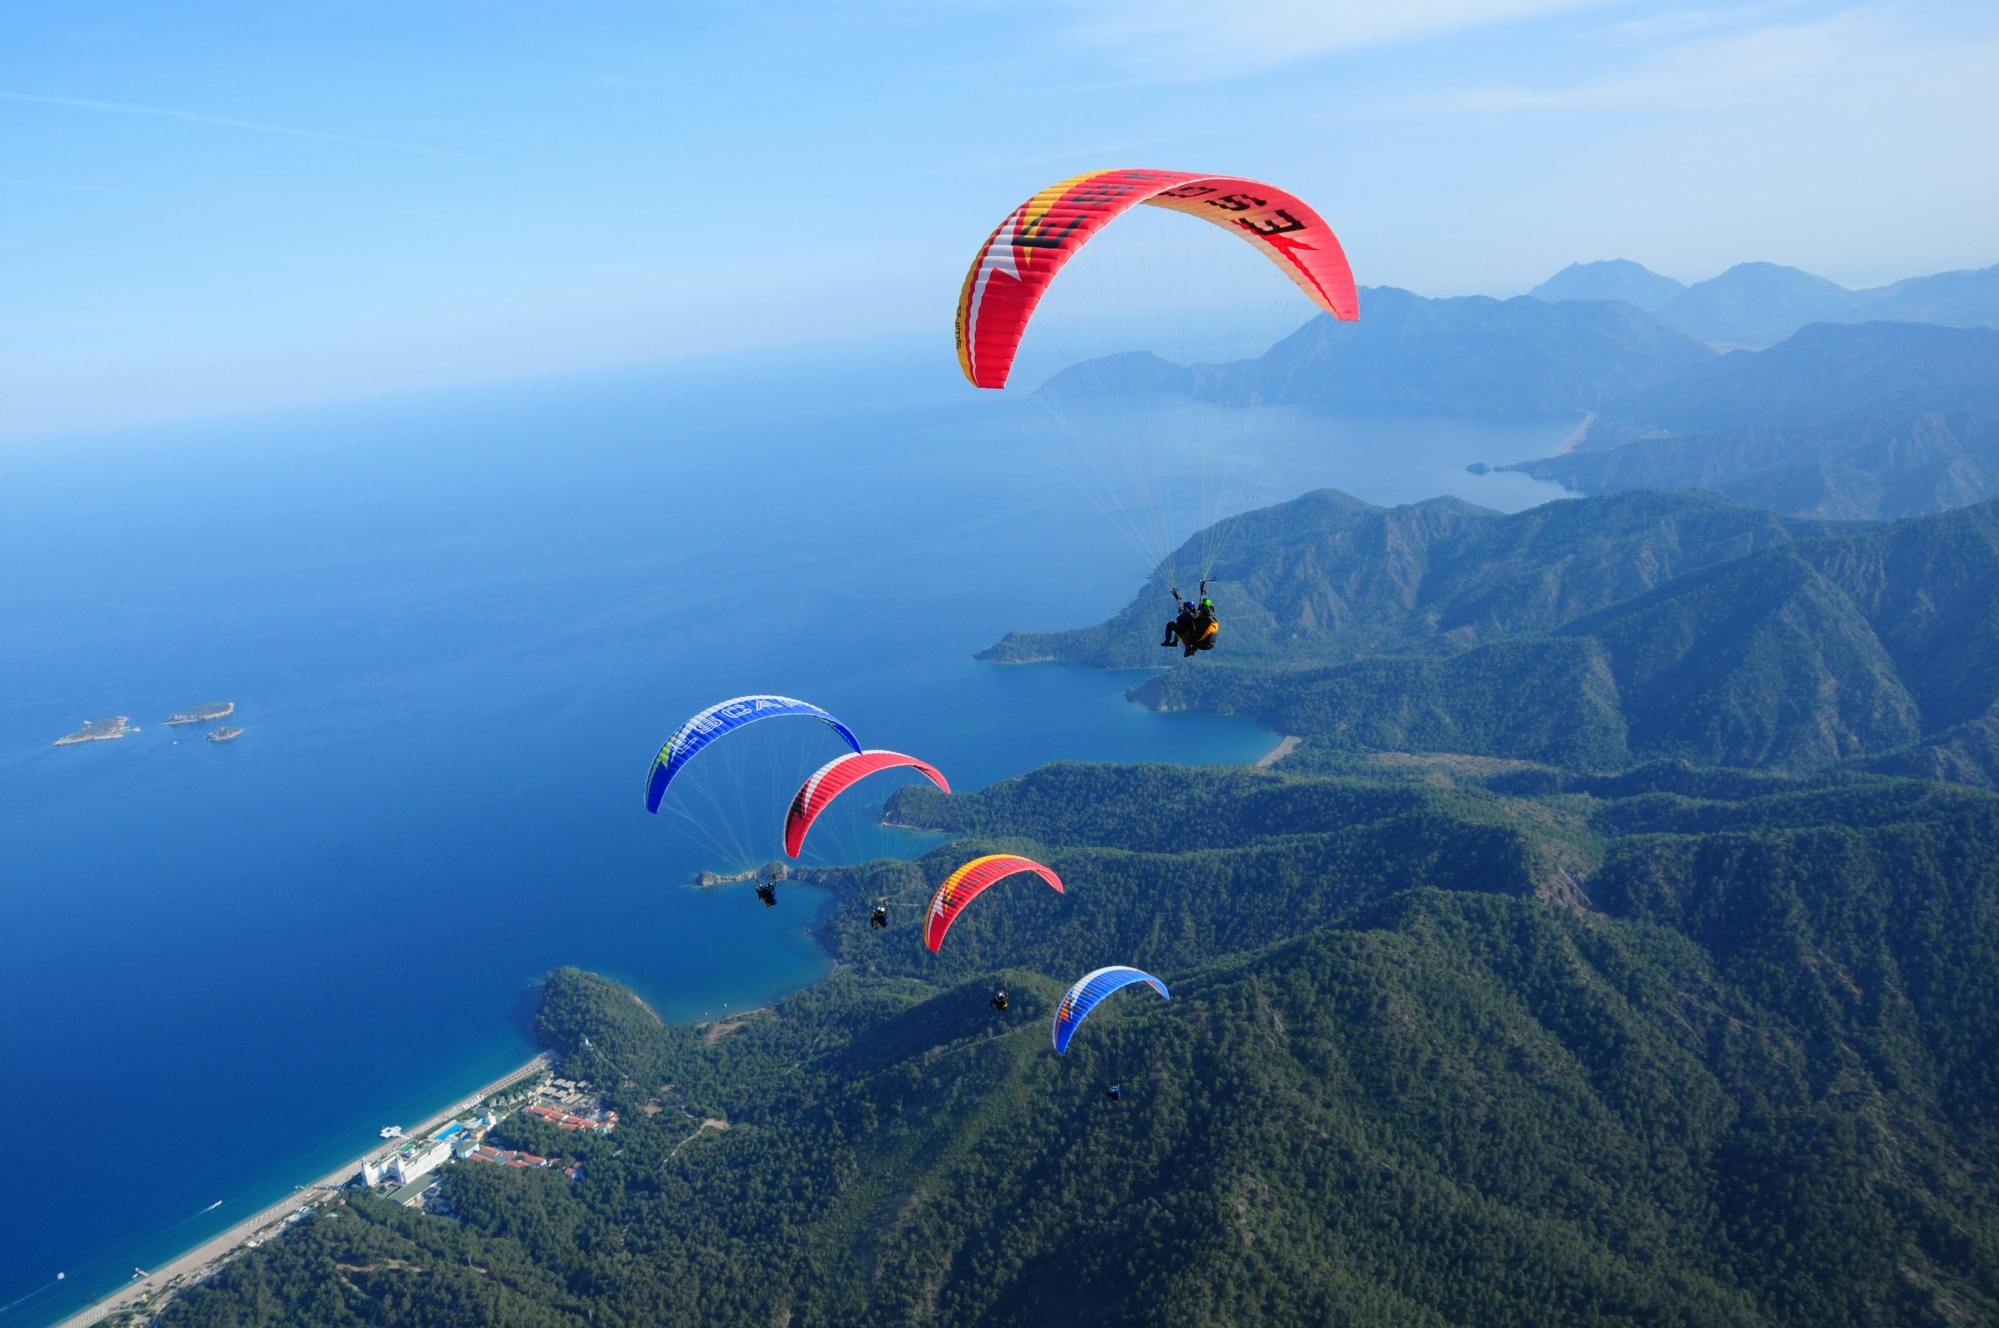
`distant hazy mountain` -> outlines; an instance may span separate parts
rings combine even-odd
[[[1688,287],[1658,310],[1663,320],[1702,340],[1725,345],[1765,346],[1782,340],[1808,323],[1840,319],[1854,313],[1858,296],[1832,282],[1797,269],[1769,263],[1753,262],[1736,265],[1718,276]]]
[[[1636,494],[1560,503],[1506,517],[1450,502],[1380,510],[1338,494],[1316,494],[1242,521],[1213,587],[1224,618],[1222,649],[1146,684],[1139,694],[1154,705],[1252,712],[1325,752],[1351,750],[1441,751],[1546,762],[1571,769],[1614,769],[1657,757],[1788,771],[1886,759],[1983,783],[1999,782],[1986,756],[1999,749],[1999,503],[1894,523],[1848,524],[1789,520],[1699,495]],[[1078,632],[1008,636],[988,659],[1051,658],[1121,666],[1144,662],[1169,601],[1157,585],[1111,622]]]
[[[1621,300],[1656,314],[1661,320],[1697,338],[1722,347],[1772,346],[1813,322],[1906,321],[1961,327],[1999,327],[1999,266],[1914,277],[1882,287],[1856,291],[1795,268],[1761,262],[1742,263],[1713,278],[1687,287],[1626,260],[1572,265],[1532,290],[1532,297],[1547,300]]]
[[[1631,260],[1618,259],[1583,263],[1573,263],[1529,292],[1531,297],[1547,301],[1622,301],[1647,312],[1657,313],[1687,288],[1682,282],[1657,274]]]
[[[1765,351],[1736,351],[1604,404],[1605,427],[1592,430],[1593,443],[1630,441],[1607,427],[1611,423],[1670,433],[1715,432],[1757,425],[1829,425],[1860,418],[1905,419],[1925,412],[1978,412],[1999,415],[1999,330],[1885,323],[1815,324]]]
[[[1814,324],[1769,350],[1734,352],[1606,404],[1576,450],[1507,466],[1588,494],[1643,488],[1712,490],[1746,504],[1797,515],[1848,518],[1914,515],[1999,496],[1999,330],[1904,323]]]
[[[1918,330],[1843,333],[1823,326],[1898,321],[1970,330],[1999,325],[1999,267],[1920,278],[1858,293],[1792,268],[1749,262],[1688,288],[1625,260],[1572,265],[1524,297],[1430,299],[1391,287],[1365,289],[1358,323],[1316,317],[1254,360],[1184,367],[1143,351],[1102,357],[1058,372],[1039,389],[1053,396],[1185,396],[1213,403],[1285,402],[1363,413],[1529,418],[1596,410],[1652,430],[1721,429],[1759,422],[1841,419],[1870,412],[1901,420],[1922,412],[1984,409],[1988,393],[1958,390],[1967,376],[1999,380],[1982,358],[1990,341]],[[1696,404],[1723,394],[1740,377],[1733,405],[1711,401],[1719,415],[1697,425],[1681,419]],[[1716,358],[1711,344],[1771,347],[1769,359]],[[1780,394],[1758,406],[1767,389]]]
[[[1105,357],[1062,370],[1039,389],[1051,395],[1180,393],[1203,401],[1237,404],[1253,401],[1314,404],[1350,411],[1497,417],[1549,417],[1583,411],[1707,361],[1711,350],[1628,305],[1584,302],[1554,304],[1526,297],[1502,301],[1479,297],[1432,300],[1390,287],[1363,291],[1361,320],[1354,324],[1316,317],[1256,360],[1184,368],[1144,353]]]
[[[1957,326],[1999,326],[1999,264],[1984,269],[1956,271],[1908,279],[1883,288],[1861,292],[1864,317]]]
[[[1748,505],[1788,514],[1850,519],[1917,515],[1999,497],[1999,419],[1988,415],[1927,413],[1892,423],[1866,419],[1833,425],[1751,425],[1736,430],[1638,442],[1600,451],[1576,451],[1508,467],[1590,494],[1639,489],[1707,489]]]

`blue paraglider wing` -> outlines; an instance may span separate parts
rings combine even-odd
[[[1101,1002],[1119,990],[1136,983],[1148,983],[1163,998],[1171,999],[1166,985],[1154,976],[1135,968],[1124,966],[1110,966],[1095,970],[1083,976],[1067,991],[1057,1007],[1053,1028],[1053,1043],[1057,1053],[1065,1053],[1075,1029]]]
[[[861,743],[844,724],[828,712],[808,702],[778,695],[751,695],[730,699],[704,709],[682,724],[659,751],[649,772],[646,797],[647,810],[656,814],[669,784],[686,763],[719,737],[758,720],[786,716],[801,716],[818,719],[839,733],[856,753],[862,750]]]

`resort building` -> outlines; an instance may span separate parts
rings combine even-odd
[[[419,1149],[413,1149],[394,1158],[390,1164],[389,1175],[400,1185],[407,1186],[415,1179],[433,1170],[451,1157],[452,1147],[450,1141],[437,1141]]]

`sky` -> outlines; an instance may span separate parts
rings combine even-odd
[[[1999,5],[1971,2],[1654,4],[1543,0],[1267,0],[1255,8],[1174,0],[824,3],[206,3],[86,3],[10,6],[0,21],[0,440],[20,441],[454,385],[822,346],[941,344],[939,373],[954,373],[947,338],[963,266],[1002,213],[1046,182],[1107,165],[1223,170],[1274,180],[1313,200],[1341,233],[1361,282],[1438,294],[1518,294],[1571,261],[1625,256],[1689,282],[1749,259],[1789,263],[1856,287],[1999,260]]]

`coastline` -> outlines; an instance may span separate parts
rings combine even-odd
[[[1297,735],[1284,735],[1272,749],[1267,752],[1254,763],[1254,768],[1261,769],[1270,768],[1290,755],[1300,746],[1302,739]]]
[[[1587,437],[1591,426],[1596,418],[1596,411],[1588,411],[1581,422],[1576,425],[1556,446],[1547,456],[1554,457],[1566,455],[1575,451]]]
[[[113,1316],[140,1309],[145,1302],[158,1298],[144,1309],[155,1314],[172,1294],[207,1277],[261,1232],[344,1187],[368,1159],[393,1151],[405,1140],[384,1141],[311,1183],[299,1186],[288,1196],[178,1255],[140,1279],[101,1298],[84,1309],[57,1322],[54,1328],[85,1328]],[[530,1076],[553,1067],[552,1055],[543,1051],[524,1064],[439,1111],[405,1133],[406,1137],[424,1137],[470,1106]]]

